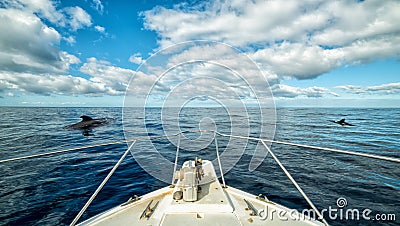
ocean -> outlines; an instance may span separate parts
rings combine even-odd
[[[79,211],[126,149],[128,144],[123,143],[16,161],[0,163],[0,225],[69,225]],[[318,209],[338,208],[337,200],[345,198],[347,205],[342,208],[363,210],[367,209],[371,210],[370,218],[379,214],[396,214],[396,220],[341,219],[339,215],[326,220],[332,225],[400,225],[400,164],[392,162],[279,144],[272,144],[271,149],[291,174]],[[145,117],[140,114],[140,109],[131,109],[133,122],[123,122],[122,108],[48,108],[0,107],[0,159],[4,159],[78,147],[125,140],[124,126],[129,127],[129,137],[143,136],[139,121],[145,119],[148,135],[163,135],[165,126],[160,119],[160,109],[156,108],[149,110]],[[344,108],[277,108],[276,113],[276,121],[275,140],[400,158],[400,109]],[[300,211],[310,207],[269,154],[254,171],[250,171],[248,166],[256,144],[249,142],[234,167],[225,174],[226,184],[256,195],[264,194],[271,200]],[[120,166],[83,216],[83,220],[124,202],[134,195],[141,195],[168,185],[147,173],[130,154]],[[179,116],[179,127],[183,130],[197,130],[202,117],[211,119],[218,131],[228,133],[238,123],[250,118],[250,133],[256,137],[260,120],[252,116],[257,114],[250,109],[247,118],[240,114],[228,114],[223,108],[185,108]],[[64,127],[79,122],[81,114],[97,118],[111,118],[110,124],[92,129],[86,137],[80,130],[69,130]],[[180,163],[196,156],[206,159],[215,159],[215,146],[212,142],[208,147],[196,152],[182,150]],[[176,148],[167,138],[151,142],[167,160],[173,161]],[[327,120],[339,120],[343,118],[356,126],[341,126]],[[220,152],[224,152],[229,139],[220,137],[218,141]],[[134,150],[147,149],[150,145],[145,142],[138,142]],[[144,156],[150,164],[155,156]]]

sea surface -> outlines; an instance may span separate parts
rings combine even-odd
[[[126,142],[99,147],[82,149],[43,157],[0,163],[0,225],[69,225],[79,211],[127,148]],[[347,205],[341,209],[371,210],[371,218],[378,214],[396,214],[396,221],[348,220],[340,219],[340,214],[334,219],[327,219],[331,225],[400,225],[400,164],[386,161],[279,144],[272,144],[271,149],[313,202],[318,209],[338,208],[337,203],[338,198],[346,198]],[[139,109],[129,109],[132,121],[123,120],[122,108],[22,108],[0,107],[0,159],[29,155],[124,140],[124,125],[129,133],[129,137],[143,137],[141,126],[145,125],[147,133],[151,135],[164,135],[165,123],[177,122],[172,118],[164,118],[164,124],[161,119],[160,108],[149,109],[144,117]],[[276,113],[276,122],[267,122],[275,128],[275,140],[400,158],[400,109],[334,108],[277,108]],[[225,174],[225,180],[228,185],[256,195],[264,194],[271,200],[298,210],[310,208],[307,203],[275,162],[269,154],[255,171],[250,172],[248,166],[256,146],[255,142],[249,142],[243,151],[232,149],[240,154],[237,164]],[[83,220],[124,202],[134,195],[141,195],[168,185],[148,174],[133,157],[129,154],[83,216]],[[179,115],[179,128],[186,130],[197,130],[202,119],[211,119],[218,131],[228,133],[234,129],[250,130],[251,136],[257,136],[262,123],[255,110],[248,109],[247,115],[229,112],[221,108],[185,108]],[[81,115],[112,119],[108,125],[94,128],[86,134],[79,130],[69,130],[64,127],[79,122]],[[185,160],[198,156],[204,159],[215,159],[215,143],[196,152],[181,150],[180,164]],[[151,143],[166,159],[173,161],[176,149],[175,145],[169,139],[160,139]],[[219,150],[222,154],[230,141],[232,145],[239,141],[218,137]],[[339,120],[343,118],[356,126],[341,126],[327,120]],[[148,142],[137,142],[134,150],[139,151],[150,147]],[[152,165],[156,157],[150,154],[140,157]],[[249,128],[242,125],[243,121],[249,121]]]

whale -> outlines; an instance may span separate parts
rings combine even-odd
[[[83,115],[79,117],[83,120],[82,121],[68,126],[65,128],[70,129],[89,130],[95,127],[102,126],[108,124],[108,120],[106,119],[94,119],[88,116],[84,115]]]
[[[338,121],[331,120],[327,120],[334,123],[339,124],[343,126],[355,126],[355,125],[345,122],[345,119],[342,119]]]

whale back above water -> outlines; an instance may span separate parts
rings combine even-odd
[[[353,126],[355,125],[345,122],[345,119],[342,119],[338,121],[330,120],[328,120],[334,123],[339,124],[343,126]]]
[[[68,126],[65,128],[69,129],[73,129],[88,130],[93,128],[96,127],[108,124],[108,120],[106,119],[94,119],[88,116],[84,115],[83,115],[79,117],[83,120],[82,121]]]

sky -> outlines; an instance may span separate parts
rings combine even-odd
[[[161,1],[139,0],[135,1],[107,0],[0,0],[0,106],[47,106],[52,107],[67,106],[123,106],[128,92],[131,104],[140,106],[148,91],[149,84],[156,84],[154,93],[160,103],[168,98],[196,100],[201,104],[211,100],[220,100],[229,93],[234,93],[240,100],[253,98],[251,89],[263,95],[272,93],[275,106],[312,107],[400,107],[400,97],[400,0],[338,1],[313,0],[251,1],[237,0],[215,1]],[[181,44],[196,40],[207,41],[195,46]],[[163,78],[159,77],[163,72],[161,65],[169,70]],[[249,83],[245,84],[237,78],[241,76]],[[157,105],[156,97],[148,100]],[[194,64],[197,59],[203,61]]]

